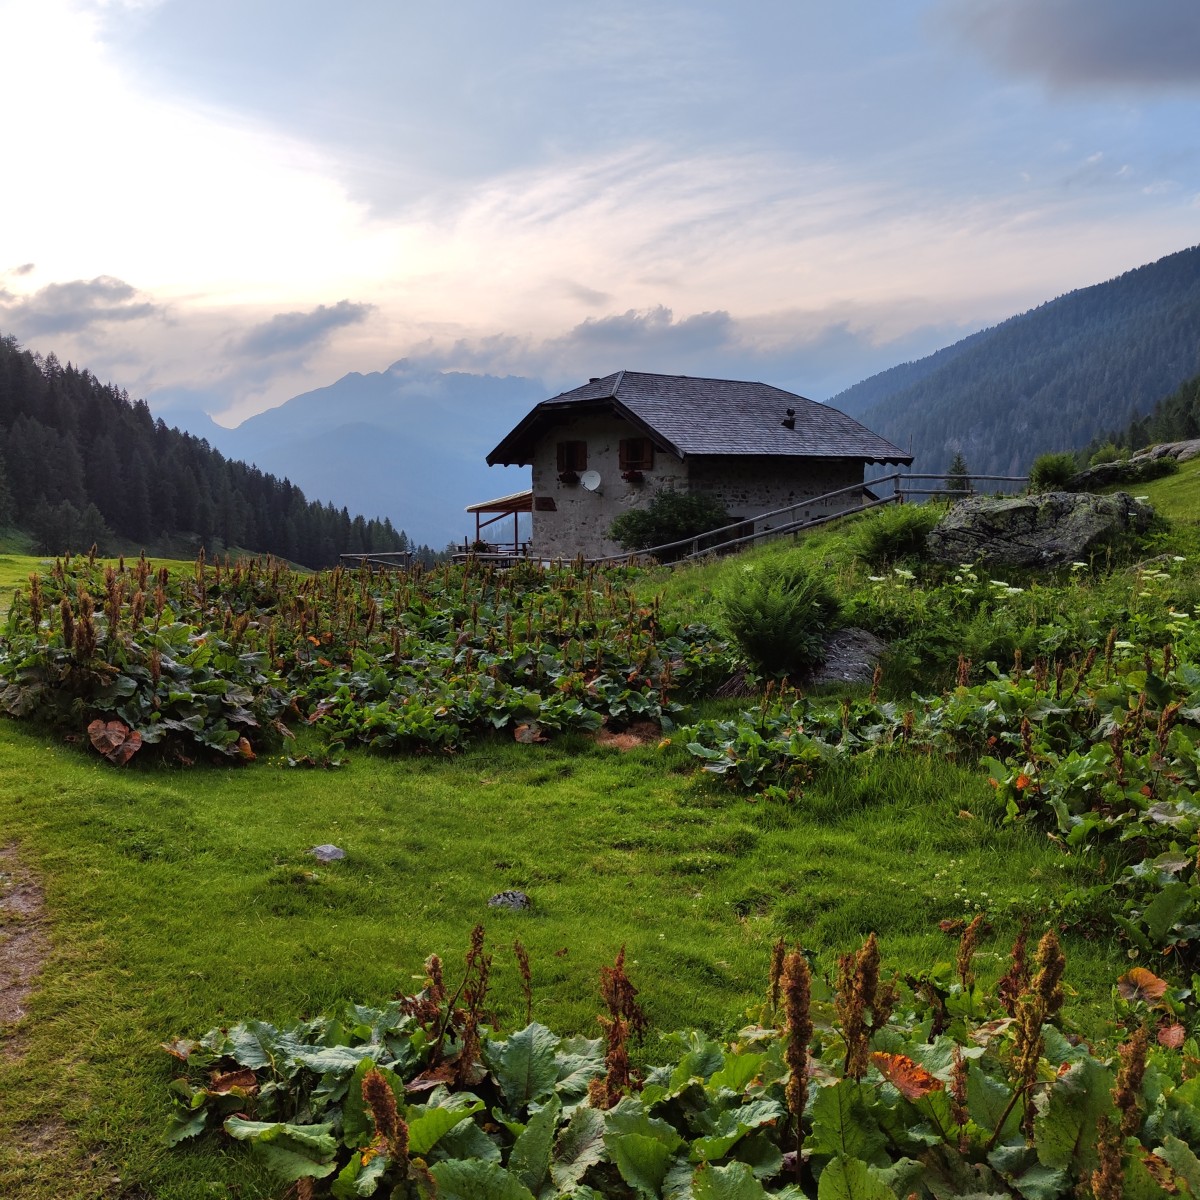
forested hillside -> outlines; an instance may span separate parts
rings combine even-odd
[[[924,359],[870,378],[829,401],[903,447],[913,446],[916,470],[943,471],[958,451],[974,472],[1025,473],[1035,455],[1047,450],[1084,448],[1104,431],[1123,428],[1200,371],[1200,247],[1193,247],[1099,285],[1072,292]]]
[[[67,548],[153,547],[183,539],[217,553],[231,546],[276,554],[312,567],[333,563],[339,553],[407,549],[407,538],[388,521],[368,520],[328,504],[311,503],[290,482],[223,456],[204,441],[155,421],[146,403],[72,365],[29,353],[9,337],[0,339],[0,526],[15,526],[32,534],[38,553],[58,553]]]
[[[1158,403],[1147,416],[1136,418],[1122,430],[1112,430],[1095,441],[1090,449],[1098,449],[1101,444],[1110,442],[1123,449],[1135,450],[1155,443],[1186,440],[1200,437],[1200,375],[1183,384],[1177,391]]]

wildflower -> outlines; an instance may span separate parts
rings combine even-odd
[[[377,1139],[382,1145],[371,1148],[377,1151],[385,1150],[393,1161],[406,1167],[408,1156],[408,1127],[400,1115],[393,1089],[384,1075],[377,1067],[366,1072],[362,1080],[362,1094],[364,1103],[370,1112],[376,1131]]]
[[[803,952],[797,948],[790,952],[784,960],[782,975],[782,990],[787,1020],[788,1038],[785,1050],[785,1058],[790,1072],[785,1094],[788,1108],[795,1121],[797,1173],[799,1172],[801,1160],[800,1148],[803,1140],[801,1121],[807,1095],[808,1047],[814,1030],[810,1014],[811,980],[808,964]]]
[[[1103,1115],[1098,1119],[1096,1131],[1099,1168],[1091,1174],[1091,1191],[1096,1200],[1121,1200],[1124,1194],[1124,1175],[1122,1167],[1123,1148],[1118,1131],[1107,1115]]]

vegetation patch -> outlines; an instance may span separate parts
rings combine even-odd
[[[349,742],[378,749],[451,751],[488,730],[511,730],[519,740],[540,741],[546,731],[588,730],[646,720],[669,724],[674,692],[686,694],[731,669],[730,655],[705,626],[665,623],[654,605],[642,606],[621,572],[550,570],[531,564],[505,571],[473,564],[402,575],[370,570],[298,576],[277,559],[208,564],[201,554],[189,579],[154,567],[145,559],[103,567],[92,558],[57,561],[46,576],[34,574],[10,610],[0,648],[0,710],[88,739],[98,752],[120,766],[150,746],[185,764],[199,754],[245,762],[293,737],[295,726],[315,726],[334,757]]]
[[[773,948],[766,1002],[731,1043],[715,1041],[693,1028],[661,1037],[643,1066],[631,1058],[649,1030],[622,952],[601,971],[602,1038],[562,1037],[536,1022],[502,1037],[486,1018],[493,956],[476,926],[460,981],[431,955],[423,988],[381,1007],[357,1005],[284,1029],[254,1020],[162,1046],[184,1068],[171,1085],[176,1107],[167,1138],[174,1145],[216,1129],[247,1146],[283,1182],[302,1182],[308,1195],[356,1196],[569,1197],[766,1197],[1031,1195],[1164,1195],[1190,1189],[1200,1167],[1192,1143],[1198,1095],[1184,1065],[1200,1048],[1175,1019],[1165,982],[1141,967],[1124,974],[1117,985],[1131,1030],[1115,1055],[1100,1055],[1063,1031],[1065,957],[1051,932],[1032,950],[1022,932],[994,995],[977,983],[974,960],[982,916],[963,927],[954,966],[899,978],[883,971],[876,937],[839,959],[835,980],[815,979],[805,953],[781,940]],[[512,944],[529,1013],[533,996],[528,956],[519,941]]]

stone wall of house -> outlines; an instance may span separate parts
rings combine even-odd
[[[856,459],[785,459],[773,456],[697,457],[681,462],[671,454],[656,451],[653,469],[645,471],[642,482],[626,482],[620,469],[619,440],[640,435],[631,425],[612,415],[583,415],[565,420],[539,444],[532,463],[533,510],[531,553],[540,559],[570,559],[581,553],[588,558],[620,553],[622,548],[606,535],[613,520],[628,509],[648,504],[658,489],[666,487],[704,491],[717,497],[733,518],[744,519],[863,481],[863,462]],[[587,442],[587,467],[601,476],[599,491],[591,492],[578,483],[562,482],[558,477],[557,443],[578,440]],[[791,520],[811,519],[860,504],[861,499],[853,494],[820,504],[797,509]],[[756,523],[756,531],[786,522],[786,518]]]
[[[863,482],[864,466],[860,459],[785,458],[773,456],[712,456],[688,459],[690,490],[706,492],[718,498],[732,517],[748,518]],[[790,515],[754,524],[756,532],[791,521],[814,519],[861,505],[861,496],[851,493],[818,504],[796,508]]]
[[[594,557],[620,553],[622,548],[606,535],[614,518],[631,508],[646,505],[659,487],[688,488],[687,465],[668,453],[655,452],[653,469],[645,472],[643,482],[634,483],[624,480],[620,469],[619,440],[640,435],[633,427],[618,417],[593,415],[566,419],[538,445],[532,464],[533,511],[531,554],[542,559]],[[602,479],[599,490],[591,493],[579,484],[563,483],[558,478],[557,443],[573,439],[587,442],[587,469],[597,471]],[[550,500],[555,504],[552,512],[538,506]]]

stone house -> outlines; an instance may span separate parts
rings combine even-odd
[[[604,556],[621,550],[606,534],[614,518],[631,507],[647,506],[659,488],[706,492],[720,500],[732,518],[749,522],[761,514],[863,482],[866,463],[910,464],[913,457],[836,409],[762,383],[619,371],[539,403],[487,456],[488,465],[529,465],[532,470],[530,555],[543,559]],[[853,493],[797,510],[791,519],[801,520],[860,505],[862,495]]]

